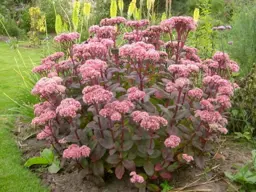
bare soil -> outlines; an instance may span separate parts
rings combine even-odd
[[[218,146],[216,146],[216,150],[213,152],[214,156],[210,157],[204,170],[197,168],[192,165],[186,168],[182,168],[173,174],[173,179],[169,184],[176,187],[171,191],[202,192],[228,192],[239,191],[239,187],[232,183],[224,176],[224,172],[235,172],[237,166],[241,166],[251,160],[251,154],[252,146],[248,143],[234,141],[231,136],[222,138]],[[49,174],[46,168],[35,167],[31,169],[42,179],[42,183],[50,188],[54,192],[134,192],[138,191],[129,181],[129,176],[127,175],[121,180],[116,179],[113,174],[107,174],[104,179],[104,180],[84,173],[84,171],[79,169],[76,164],[68,164],[62,161],[61,165],[66,167],[56,174]],[[19,122],[17,133],[17,142],[21,149],[24,155],[24,161],[29,158],[35,156],[39,156],[39,151],[47,147],[51,146],[44,141],[40,141],[36,140],[35,135],[36,130],[30,129],[28,125],[20,124]]]

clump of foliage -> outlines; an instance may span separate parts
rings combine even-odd
[[[256,49],[256,24],[255,26],[256,19],[256,15],[254,14],[256,10],[255,3],[251,3],[245,6],[242,6],[236,10],[236,14],[234,14],[234,15],[231,22],[232,30],[229,34],[229,38],[227,39],[226,46],[225,47],[227,51],[231,56],[234,59],[241,64],[241,75],[244,76],[249,73],[249,72],[252,67],[253,63],[256,63],[256,55],[254,54]],[[228,44],[231,40],[232,44],[233,45],[228,45]]]
[[[26,167],[30,167],[34,165],[43,165],[48,166],[48,171],[51,173],[57,173],[60,169],[60,162],[54,154],[54,152],[50,149],[44,149],[40,154],[40,156],[38,157],[33,157],[27,160],[24,166]]]
[[[198,27],[197,29],[194,33],[193,32],[189,38],[189,44],[194,47],[198,49],[200,57],[204,58],[208,58],[213,54],[215,47],[215,45],[216,33],[212,30],[213,26],[213,20],[214,20],[211,14],[211,7],[210,0],[200,0],[198,3],[199,6],[200,18],[198,21]],[[195,14],[196,12],[197,8],[196,10],[195,8]]]
[[[113,169],[117,178],[121,179],[126,171],[130,172],[131,180],[138,188],[159,191],[159,187],[153,183],[157,179],[171,180],[173,171],[194,162],[198,167],[203,168],[205,160],[221,133],[227,134],[225,111],[231,107],[230,98],[237,86],[229,81],[230,73],[239,71],[239,67],[226,53],[218,52],[210,59],[202,61],[198,55],[196,49],[185,45],[189,33],[196,29],[197,25],[191,17],[175,17],[162,21],[160,25],[150,25],[149,20],[129,21],[122,17],[103,19],[99,25],[89,27],[91,37],[86,43],[78,44],[79,34],[75,32],[57,35],[54,39],[60,46],[61,52],[57,52],[43,59],[41,65],[35,67],[32,71],[42,76],[33,89],[31,93],[40,97],[41,102],[34,106],[34,112],[36,117],[32,120],[32,124],[43,130],[37,135],[37,139],[46,139],[52,144],[61,157],[67,159],[66,164],[72,161],[76,161],[80,168],[86,169],[87,173],[102,177],[106,171]],[[121,26],[126,27],[129,32],[124,33],[120,31]],[[170,36],[170,41],[164,43],[163,39]]]
[[[254,191],[256,186],[256,150],[254,150],[250,153],[252,153],[252,161],[243,166],[234,174],[228,173],[230,172],[225,172],[226,177],[228,177],[231,181],[236,182],[242,185],[241,189],[238,191]]]
[[[40,44],[40,33],[45,32],[46,30],[46,26],[45,15],[42,14],[39,7],[32,7],[29,9],[30,21],[31,22],[30,25],[31,29],[30,30],[28,33],[30,41],[35,45],[38,44]]]
[[[234,132],[241,132],[245,134],[244,136],[248,135],[249,136],[248,140],[250,140],[252,136],[256,134],[256,110],[255,112],[256,104],[256,96],[255,98],[256,90],[256,66],[254,65],[251,70],[249,74],[245,77],[241,79],[239,83],[241,88],[233,98],[232,101],[233,105],[232,105],[230,121],[229,125],[229,129],[233,131]]]

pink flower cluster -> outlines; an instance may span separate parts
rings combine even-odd
[[[62,100],[60,104],[56,109],[56,114],[57,112],[60,116],[65,117],[69,117],[73,118],[76,117],[77,113],[77,111],[81,110],[81,106],[80,102],[72,98],[67,98],[63,100]]]
[[[193,156],[191,156],[187,154],[182,154],[182,158],[188,163],[189,163],[194,160]]]
[[[55,108],[47,101],[45,101],[45,102],[34,105],[34,112],[36,116],[32,121],[32,124],[35,125],[44,125],[49,121],[55,118],[56,117]]]
[[[77,44],[73,46],[74,57],[81,59],[81,60],[94,59],[98,58],[99,59],[104,58],[102,59],[106,58],[106,57],[108,53],[108,48],[106,45],[101,42],[96,42],[92,41],[91,43],[90,41],[86,44]]]
[[[52,135],[52,131],[50,127],[49,126],[45,126],[45,127],[41,132],[36,135],[38,136],[36,136],[38,140],[42,140],[47,138],[51,136]]]
[[[174,83],[170,81],[166,84],[166,86],[165,90],[170,93],[175,92],[173,91],[181,90],[188,87],[191,83],[191,81],[187,78],[179,77],[181,78],[176,79]]]
[[[238,72],[240,68],[238,64],[230,59],[228,55],[229,54],[227,54],[223,52],[219,52],[219,51],[214,54],[213,59],[208,59],[202,64],[204,64],[205,70],[209,75],[216,75],[219,73],[220,69],[224,71],[225,73],[234,72]]]
[[[165,140],[164,145],[168,148],[175,148],[180,144],[181,140],[178,136],[174,135],[171,135]]]
[[[34,95],[38,95],[42,98],[50,98],[51,95],[56,94],[61,94],[65,92],[66,87],[62,85],[61,84],[63,80],[59,77],[54,77],[50,78],[44,77],[38,81],[32,90],[32,94]]]
[[[90,59],[85,62],[85,64],[81,65],[79,69],[79,71],[81,74],[82,78],[84,81],[100,77],[101,76],[103,76],[103,74],[105,71],[107,67],[107,63],[104,61],[97,59],[93,59],[95,60]]]
[[[201,99],[203,95],[203,91],[199,88],[195,88],[188,91],[188,96],[194,99],[200,100]]]
[[[143,19],[145,20],[133,21],[128,21],[126,22],[126,26],[128,26],[132,28],[137,30],[142,28],[148,26],[150,22],[148,21],[150,20]]]
[[[135,171],[134,171],[130,173],[131,178],[130,179],[131,183],[143,183],[144,182],[144,178],[136,173]]]
[[[168,122],[167,120],[162,117],[158,116],[152,116],[147,113],[148,112],[134,111],[131,115],[133,119],[136,123],[140,123],[140,126],[146,130],[151,131],[156,131],[161,128],[159,127],[161,126],[167,126]]]
[[[64,72],[69,70],[72,69],[73,64],[71,60],[72,59],[69,59],[65,60],[58,62],[55,66],[56,71],[59,72]]]
[[[49,121],[54,119],[56,116],[56,115],[55,111],[49,109],[47,110],[46,110],[38,116],[33,119],[31,124],[34,125],[44,125],[49,122]]]
[[[53,61],[49,59],[43,59],[41,65],[37,66],[35,66],[32,70],[33,73],[37,73],[41,74],[45,72],[47,73],[48,72],[52,70],[56,64],[55,61]]]
[[[193,64],[186,64],[188,65],[180,64],[173,64],[168,67],[168,71],[172,73],[172,74],[177,76],[178,77],[188,77],[193,74],[195,74],[199,72],[199,67],[197,65]]]
[[[59,43],[72,42],[76,40],[80,37],[80,34],[76,32],[73,32],[69,33],[63,33],[55,37],[54,40]]]
[[[122,23],[124,24],[126,23],[126,19],[123,17],[117,16],[119,17],[111,18],[105,18],[100,21],[100,25],[103,26],[112,26],[117,25]]]
[[[195,30],[196,28],[197,27],[195,22],[192,17],[180,16],[176,17],[173,17],[169,19],[165,20],[161,22],[161,25],[164,30],[164,31],[169,32],[173,30],[171,29],[175,29],[177,32],[178,33],[182,33]]]
[[[95,86],[87,86],[83,89],[82,94],[83,92],[83,101],[87,104],[91,104],[104,103],[108,102],[112,99],[113,95],[113,93],[109,91],[104,89],[102,86],[98,85],[93,85]]]
[[[131,101],[138,101],[143,100],[146,94],[145,92],[140,90],[136,87],[132,87],[127,90],[128,94],[128,99]]]
[[[55,61],[61,58],[62,57],[64,57],[64,53],[62,52],[56,52],[50,55],[41,61],[43,61],[43,62],[47,60]]]
[[[80,147],[78,145],[74,144],[73,144],[68,147],[68,148],[63,151],[63,158],[72,159],[78,159],[82,157],[89,157],[91,150],[90,148],[85,145],[84,145]]]
[[[115,101],[111,103],[106,104],[103,109],[101,109],[99,113],[101,116],[110,118],[113,121],[120,121],[122,117],[123,114],[127,113],[132,109],[134,108],[134,104],[129,101],[126,100],[122,101]]]
[[[137,42],[129,45],[125,45],[119,48],[119,55],[122,57],[128,57],[130,58],[138,61],[149,60],[156,62],[160,59],[160,55],[159,54],[155,49],[155,47],[151,44],[147,44],[143,42]]]

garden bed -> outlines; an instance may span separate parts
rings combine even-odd
[[[233,141],[232,137],[226,136],[221,139],[218,145],[215,149],[214,155],[209,159],[204,170],[199,169],[192,165],[178,170],[173,174],[173,178],[169,185],[176,187],[173,191],[202,191],[223,192],[227,191],[229,192],[238,191],[238,187],[233,184],[224,176],[224,172],[235,172],[235,166],[241,166],[251,160],[251,154],[252,146],[248,143],[241,143]],[[113,173],[108,173],[103,180],[95,177],[86,175],[85,171],[81,170],[75,163],[66,165],[64,161],[61,164],[63,169],[56,174],[50,174],[46,168],[38,167],[33,167],[32,171],[36,173],[41,179],[43,184],[49,187],[51,191],[60,192],[102,192],[135,192],[139,190],[131,184],[127,175],[121,180],[116,179]],[[23,153],[24,161],[33,156],[39,156],[39,151],[43,149],[47,145],[50,149],[50,144],[47,144],[46,141],[38,141],[35,137],[34,130],[30,126],[19,123],[17,133],[17,141]]]

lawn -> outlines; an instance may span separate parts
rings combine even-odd
[[[0,61],[1,66],[0,73],[0,110],[1,114],[0,119],[0,183],[0,191],[9,192],[35,192],[48,191],[40,185],[40,181],[37,177],[28,170],[24,168],[20,152],[16,144],[15,139],[12,134],[11,130],[14,126],[12,119],[8,110],[14,106],[14,104],[6,95],[14,99],[16,98],[19,93],[20,89],[23,85],[21,76],[17,72],[17,70],[21,72],[27,70],[31,70],[33,63],[32,65],[31,59],[34,63],[38,63],[42,54],[42,49],[20,48],[20,54],[22,55],[22,59],[19,54],[16,50],[10,48],[6,43],[0,42],[0,50],[1,54]]]

